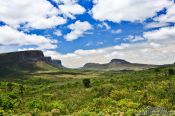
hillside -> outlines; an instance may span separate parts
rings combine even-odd
[[[0,74],[0,115],[5,116],[13,115],[22,116],[52,116],[56,113],[60,115],[79,116],[116,116],[123,114],[127,116],[132,116],[139,115],[145,112],[150,114],[145,115],[150,115],[156,112],[161,115],[161,112],[168,116],[170,113],[175,116],[175,65],[166,65],[155,68],[148,68],[155,65],[136,64],[120,59],[113,59],[110,63],[102,65],[99,63],[95,69],[99,70],[87,70],[60,68],[54,66],[56,63],[61,64],[58,60],[53,66],[53,62],[50,57],[45,57],[41,51],[28,51],[26,52],[18,52],[5,54],[1,54],[1,60],[5,60],[5,63],[1,61]],[[121,71],[111,70],[103,70],[106,68],[114,69],[117,65]],[[138,71],[131,70],[134,67]],[[139,70],[141,66],[143,70]],[[94,64],[92,64],[93,68]]]
[[[60,60],[52,60],[51,57],[45,57],[42,51],[36,50],[33,50],[29,51],[24,51],[16,52],[6,53],[0,54],[0,76],[10,75],[15,73],[32,72],[43,70],[55,70],[57,68],[63,68],[63,67]]]
[[[105,64],[89,63],[85,64],[82,69],[89,70],[141,70],[146,69],[158,67],[156,65],[142,64],[135,63],[131,63],[127,61],[120,59],[112,59],[109,63]]]
[[[60,112],[61,115],[78,116],[104,116],[108,115],[113,116],[118,115],[122,113],[127,116],[134,116],[146,112],[150,114],[155,112],[168,114],[166,113],[173,113],[175,110],[175,66],[168,66],[164,67],[139,71],[104,71],[92,71],[72,70],[68,69],[60,70],[54,70],[48,69],[47,72],[35,73],[26,73],[19,77],[19,75],[10,75],[14,79],[6,78],[2,78],[5,80],[0,82],[0,114],[5,115],[24,115],[47,116],[51,116],[56,111]],[[90,81],[89,86],[85,85],[84,82],[85,79]],[[160,108],[164,110],[160,112]]]

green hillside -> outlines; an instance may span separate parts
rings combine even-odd
[[[157,109],[157,110],[162,109],[164,113],[171,113],[175,112],[175,68],[174,66],[169,66],[153,69],[138,71],[86,71],[80,70],[60,69],[56,69],[42,62],[37,62],[38,67],[45,69],[38,69],[34,71],[25,71],[22,73],[14,73],[10,75],[1,76],[0,89],[0,114],[7,116],[12,115],[18,115],[47,116],[51,116],[53,112],[53,109],[58,109],[61,115],[84,116],[109,116],[113,115],[115,116],[122,112],[127,116],[132,116],[137,115],[140,113],[146,112],[148,108]],[[0,71],[1,73],[3,68],[2,67]]]
[[[14,64],[6,64],[0,65],[0,79],[2,79],[2,77],[7,77],[11,75],[16,75],[20,74],[19,75],[23,73],[29,73],[41,71],[53,71],[58,69],[42,61],[38,61],[36,62],[26,62]]]

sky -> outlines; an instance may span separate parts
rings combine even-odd
[[[46,56],[50,56],[54,59],[60,59],[64,66],[71,68],[77,68],[82,66],[87,63],[106,63],[113,59],[124,59],[131,62],[153,64],[167,64],[175,62],[175,0],[0,0],[0,53],[29,50],[42,50]]]

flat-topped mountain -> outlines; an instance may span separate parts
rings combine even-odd
[[[112,59],[110,63],[111,64],[131,64],[131,63],[122,59]]]
[[[38,61],[42,61],[46,63],[55,66],[53,67],[61,68],[63,67],[60,60],[52,60],[52,58],[50,57],[45,57],[42,51],[38,50],[32,50],[28,51],[25,51],[13,52],[0,54],[0,65],[3,66],[1,65],[5,66],[8,65],[21,64],[30,63],[34,63]]]
[[[158,66],[157,65],[141,64],[136,63],[132,63],[122,59],[113,59],[108,63],[104,64],[92,63],[88,63],[83,66],[82,69],[89,70],[141,70],[150,68],[154,68]]]
[[[42,51],[37,50],[33,50],[31,51],[25,51],[13,52],[0,54],[0,64],[18,63],[22,62],[31,61],[43,60],[44,59],[44,55]]]

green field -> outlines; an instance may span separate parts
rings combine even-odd
[[[40,67],[44,67],[44,69],[39,69],[28,71],[25,70],[20,72],[15,73],[3,74],[0,78],[0,115],[8,116],[15,115],[19,116],[28,114],[34,116],[52,116],[52,109],[59,109],[61,115],[86,116],[112,116],[110,115],[118,116],[119,112],[124,112],[124,115],[129,116],[133,116],[137,115],[142,112],[146,111],[147,107],[157,108],[161,108],[165,110],[172,115],[173,111],[175,111],[175,77],[174,73],[175,67],[173,66],[167,66],[165,67],[140,71],[87,71],[81,70],[61,69],[57,69],[52,67],[48,65],[47,66],[41,63],[37,63]],[[90,87],[84,86],[83,81],[85,79],[90,79]]]

